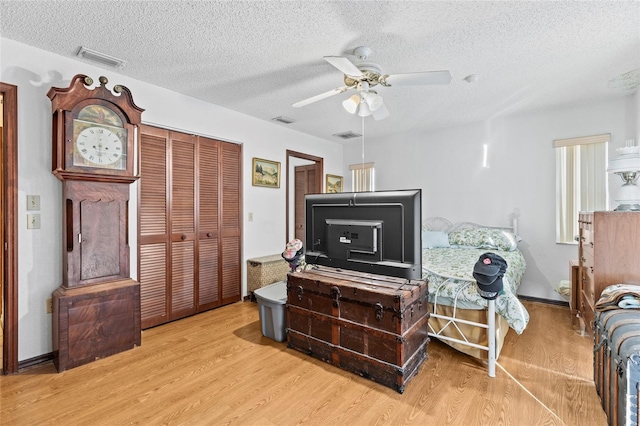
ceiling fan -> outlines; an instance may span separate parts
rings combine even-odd
[[[344,86],[339,87],[292,104],[293,107],[301,107],[344,92],[353,88],[358,92],[342,102],[346,110],[354,115],[357,111],[359,116],[363,117],[371,115],[374,119],[379,120],[386,118],[389,114],[381,96],[371,89],[377,85],[386,87],[418,85],[449,84],[451,80],[451,74],[448,70],[385,75],[377,64],[365,61],[371,53],[371,48],[361,46],[354,49],[353,54],[360,60],[356,65],[344,56],[323,56],[324,59],[344,74]]]

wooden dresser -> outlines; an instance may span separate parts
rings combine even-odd
[[[573,283],[572,293],[577,295],[577,314],[580,319],[583,330],[593,337],[593,323],[596,303],[603,289],[612,284],[625,283],[640,284],[640,212],[596,211],[598,212],[580,212],[579,217],[579,270],[577,282]]]

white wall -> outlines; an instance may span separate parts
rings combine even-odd
[[[627,108],[628,112],[627,127],[627,139],[633,138],[636,144],[640,145],[640,90],[636,90],[633,95],[628,97],[628,101]]]
[[[469,221],[492,225],[509,225],[509,213],[516,209],[520,211],[519,232],[524,240],[519,244],[527,262],[527,269],[519,293],[524,295],[555,300],[568,300],[553,290],[560,281],[569,279],[569,260],[577,258],[577,246],[555,244],[555,154],[553,146],[553,139],[611,133],[610,155],[637,131],[637,110],[629,112],[635,101],[631,97],[556,108],[452,128],[442,129],[425,134],[404,135],[394,140],[377,140],[369,133],[365,141],[365,161],[376,162],[376,189],[423,188],[423,217],[444,216],[453,221]],[[351,188],[348,164],[361,162],[361,141],[355,141],[344,148],[346,188]],[[482,168],[483,144],[488,144],[488,168]],[[617,188],[619,184],[615,175],[610,181],[610,188]]]
[[[342,166],[342,145],[332,142],[308,136],[279,124],[256,119],[99,68],[6,39],[0,39],[0,81],[18,86],[18,318],[18,357],[20,361],[52,352],[51,317],[45,310],[46,300],[62,281],[61,213],[61,183],[51,173],[51,103],[46,94],[50,87],[67,87],[75,74],[87,74],[97,83],[98,77],[104,75],[109,79],[108,88],[112,89],[115,84],[125,85],[131,90],[135,103],[145,110],[142,122],[181,130],[243,144],[243,292],[246,291],[246,259],[281,252],[286,242],[284,167],[280,189],[251,186],[252,157],[260,157],[286,164],[286,150],[289,149],[324,158],[326,171],[340,170]],[[26,230],[26,195],[41,195],[41,230]],[[133,191],[132,214],[136,212],[136,197]],[[253,221],[247,221],[249,211],[253,213]],[[137,250],[133,244],[130,251],[135,254]]]

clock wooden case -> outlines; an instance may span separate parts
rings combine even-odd
[[[104,77],[99,78],[100,85],[92,90],[93,79],[80,73],[73,78],[68,88],[51,88],[47,94],[52,103],[52,173],[62,181],[62,233],[63,269],[62,284],[53,294],[53,335],[54,365],[61,371],[140,345],[140,285],[130,277],[129,218],[129,186],[137,179],[135,159],[137,130],[144,110],[135,105],[129,90],[125,86],[115,85],[113,94],[106,86],[108,80]]]
[[[129,184],[135,181],[134,152],[136,129],[140,124],[142,109],[136,106],[128,89],[120,84],[114,87],[115,95],[105,87],[109,80],[100,76],[100,86],[92,90],[93,79],[85,75],[76,75],[68,88],[51,88],[47,95],[51,99],[53,120],[53,174],[63,182],[63,286],[71,288],[130,278],[128,234],[128,218]]]
[[[62,180],[73,179],[130,183],[135,181],[134,168],[134,147],[135,129],[141,122],[141,115],[144,110],[135,105],[130,92],[126,87],[119,85],[113,86],[117,96],[106,88],[107,78],[100,77],[100,86],[94,89],[87,88],[94,83],[90,77],[83,75],[76,75],[67,89],[51,88],[47,95],[52,101],[53,126],[52,173]]]

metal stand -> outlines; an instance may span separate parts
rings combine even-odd
[[[488,357],[489,369],[488,373],[490,377],[495,377],[496,351],[495,328],[495,300],[489,300],[488,303]]]
[[[487,323],[480,323],[456,318],[457,304],[457,300],[460,293],[466,286],[462,286],[456,295],[455,300],[453,316],[448,316],[437,314],[437,298],[440,288],[436,289],[431,317],[442,319],[449,321],[438,331],[434,330],[430,323],[428,335],[438,339],[453,342],[472,347],[488,351],[488,375],[495,378],[496,355],[496,335],[495,312],[495,300],[488,300]],[[487,330],[488,344],[485,346],[470,342],[459,327],[458,324],[464,324],[483,328]],[[448,337],[441,334],[450,326],[456,329],[461,338]],[[471,285],[470,281],[467,285]]]

